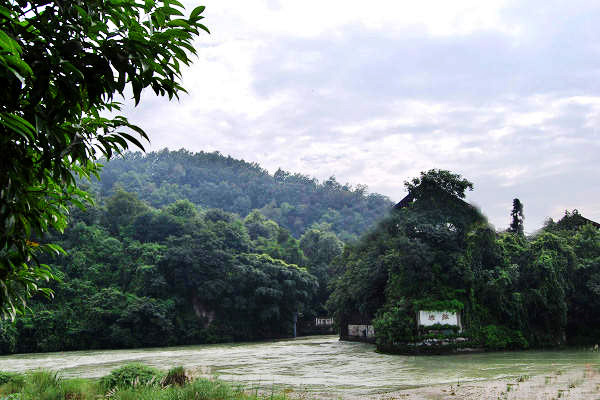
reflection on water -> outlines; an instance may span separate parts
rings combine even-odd
[[[270,384],[290,386],[300,389],[352,394],[376,393],[416,386],[525,375],[535,375],[584,366],[585,364],[600,365],[600,357],[598,353],[571,350],[546,351],[505,352],[440,356],[404,356],[376,354],[373,345],[339,341],[336,336],[318,336],[272,342],[256,343],[209,345],[131,350],[84,351],[4,356],[0,357],[0,370],[23,371],[39,368],[59,370],[64,377],[96,377],[104,375],[119,365],[130,362],[140,362],[163,369],[181,365],[188,368],[198,368],[209,374],[215,374],[223,379],[248,384],[255,387]]]

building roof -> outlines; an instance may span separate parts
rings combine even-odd
[[[414,199],[414,195],[411,193],[410,193],[407,195],[395,205],[394,205],[393,209],[401,209],[406,207],[412,203]]]

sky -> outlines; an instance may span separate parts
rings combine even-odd
[[[412,1],[296,0],[208,0],[201,2],[183,1],[190,12],[198,3],[206,6],[204,22],[211,31],[194,42],[198,53],[193,65],[183,72],[183,85],[189,92],[173,103],[146,92],[139,107],[126,106],[129,120],[142,126],[151,138],[150,150],[185,148],[193,152],[214,151],[259,164],[272,173],[279,168],[324,180],[333,175],[340,183],[367,184],[370,192],[382,193],[397,202],[406,195],[403,182],[431,168],[447,169],[474,182],[474,189],[466,199],[479,207],[498,231],[508,227],[513,197],[524,203],[525,231],[532,233],[549,217],[558,220],[566,210],[578,209],[582,215],[600,222],[600,186],[596,171],[600,155],[600,2],[539,0],[517,1],[495,0]]]

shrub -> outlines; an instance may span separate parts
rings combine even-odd
[[[175,367],[169,370],[165,376],[162,381],[163,386],[172,385],[182,386],[189,382],[189,379],[184,368],[180,366],[179,367]]]
[[[397,342],[413,341],[414,337],[414,331],[415,323],[414,318],[411,318],[411,314],[407,312],[405,308],[398,306],[394,306],[381,313],[373,320],[373,324],[378,346],[385,347],[393,344]]]
[[[20,399],[18,392],[22,390],[25,385],[25,376],[23,375],[12,372],[0,372],[0,400],[11,399]]]
[[[19,395],[18,399],[23,400],[54,400],[65,399],[66,396],[62,386],[63,381],[56,371],[45,371],[41,370],[28,373],[24,376],[24,382],[21,387],[11,387],[12,383],[8,383],[4,388],[10,387],[12,393],[18,393]]]
[[[529,344],[520,331],[516,331],[502,326],[488,325],[481,329],[481,342],[486,348],[495,350],[516,349],[525,349],[529,347]]]
[[[0,400],[21,400],[20,394],[18,393],[13,393],[6,396],[0,398]]]
[[[157,369],[140,363],[130,363],[114,370],[108,375],[101,379],[101,385],[106,389],[117,387],[122,387],[142,385],[150,385],[159,383],[163,375],[164,374]]]
[[[98,398],[99,393],[100,389],[97,381],[88,379],[70,379],[62,381],[62,388],[64,393],[65,399],[72,400],[94,400]]]
[[[38,392],[44,392],[49,390],[53,390],[60,386],[62,380],[58,373],[53,371],[48,371],[40,370],[27,375],[25,381],[26,387],[31,387],[35,388]]]
[[[0,371],[0,385],[2,385],[6,384],[10,382],[23,382],[24,378],[22,374],[20,374],[12,372],[8,372]]]

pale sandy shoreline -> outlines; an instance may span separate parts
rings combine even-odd
[[[581,370],[557,371],[551,374],[529,377],[524,376],[516,379],[506,379],[463,383],[459,385],[439,385],[389,393],[370,398],[381,400],[409,399],[420,400],[462,399],[471,400],[514,400],[518,399],[535,400],[569,399],[596,400],[600,399],[600,373],[596,367],[589,366]]]
[[[373,395],[337,395],[333,393],[297,393],[289,393],[289,398],[304,399],[380,400],[449,400],[453,399],[476,400],[556,400],[560,399],[577,400],[600,400],[600,371],[597,366],[590,366],[580,369],[573,369],[566,371],[557,370],[549,374],[534,376],[523,376],[518,378],[489,380],[452,384],[441,384],[402,390]]]
[[[551,374],[529,377],[525,376],[515,379],[507,379],[471,382],[453,385],[439,385],[389,393],[372,398],[389,400],[398,399],[430,400],[453,399],[478,400],[514,400],[519,399],[536,400],[569,399],[595,400],[600,398],[600,373],[596,367],[589,366],[581,370],[570,370],[566,372],[558,370]]]

